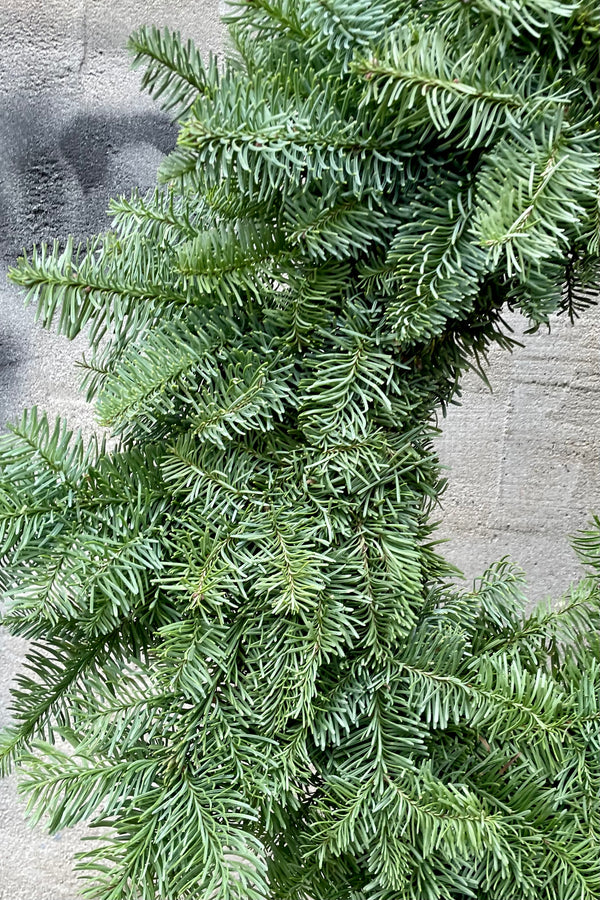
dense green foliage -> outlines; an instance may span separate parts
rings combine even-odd
[[[230,61],[208,64],[176,35],[143,28],[130,41],[148,88],[180,119],[179,145],[163,164],[161,189],[112,203],[113,228],[84,247],[39,248],[12,270],[44,322],[72,337],[88,327],[92,354],[85,362],[85,385],[113,439],[105,446],[86,442],[32,410],[0,442],[0,525],[8,628],[35,641],[15,691],[15,725],[2,739],[4,766],[17,759],[34,816],[48,813],[53,831],[90,818],[104,837],[80,859],[89,895],[102,900],[267,900],[596,900],[600,895],[600,541],[597,521],[579,540],[578,551],[593,572],[556,608],[525,613],[519,576],[506,562],[491,569],[472,592],[456,588],[434,544],[432,519],[443,484],[433,447],[432,416],[457,398],[462,372],[483,367],[490,345],[512,346],[502,311],[520,308],[536,327],[557,310],[573,316],[590,302],[599,273],[600,17],[596,0],[249,0],[232,7]]]

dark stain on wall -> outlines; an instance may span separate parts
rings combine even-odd
[[[0,429],[4,429],[6,422],[16,420],[19,416],[22,405],[20,401],[21,390],[26,376],[28,344],[27,336],[22,334],[13,321],[9,323],[4,321],[6,309],[3,302],[0,317]]]
[[[54,118],[33,103],[16,103],[0,108],[0,260],[9,261],[24,247],[71,233],[80,238],[105,228],[108,223],[105,212],[110,197],[129,192],[135,186],[143,190],[153,187],[160,158],[174,147],[177,129],[167,117],[156,113],[126,114],[76,111],[64,118]]]
[[[150,144],[164,154],[168,153],[175,144],[176,129],[168,119],[158,114],[133,115],[126,118],[119,118],[104,114],[74,116],[60,134],[59,144],[63,159],[69,164],[85,193],[104,184],[107,180],[109,157],[127,144]]]
[[[3,371],[6,367],[11,368],[24,362],[25,358],[23,343],[19,341],[13,336],[0,332],[0,380],[3,376]]]

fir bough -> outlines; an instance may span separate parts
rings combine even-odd
[[[91,819],[103,840],[79,858],[88,896],[105,900],[541,900],[596,900],[600,894],[600,798],[599,522],[578,538],[578,551],[592,573],[556,608],[525,613],[520,575],[504,561],[489,570],[472,593],[455,587],[432,539],[432,518],[443,483],[433,446],[432,414],[456,399],[464,370],[483,367],[491,345],[512,346],[502,312],[520,308],[536,327],[557,310],[573,316],[591,301],[599,273],[600,19],[595,0],[249,0],[235,4],[229,18],[234,51],[224,64],[209,63],[175,34],[142,28],[130,41],[148,88],[181,119],[178,147],[164,162],[159,190],[114,201],[112,230],[83,246],[40,247],[11,271],[44,322],[71,337],[89,328],[92,354],[85,362],[86,390],[115,439],[107,447],[72,436],[66,425],[32,410],[1,440],[0,524],[7,627],[34,642],[14,690],[14,725],[1,740],[4,769],[17,760],[33,818],[47,814],[52,831]]]

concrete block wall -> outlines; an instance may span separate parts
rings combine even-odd
[[[128,34],[140,23],[168,25],[194,38],[202,49],[218,49],[222,41],[219,0],[46,0],[43,4],[22,0],[3,0],[0,11],[0,34],[3,50],[0,60],[0,427],[17,416],[21,408],[35,404],[66,417],[75,427],[93,428],[92,414],[77,394],[77,375],[72,364],[83,348],[41,331],[4,277],[6,268],[22,246],[71,232],[81,236],[105,227],[104,210],[111,195],[153,185],[157,164],[174,141],[175,131],[147,97],[138,94],[139,77],[130,71],[125,45]],[[490,371],[494,394],[474,378],[467,378],[462,406],[450,409],[439,444],[442,459],[449,467],[449,486],[440,509],[441,535],[452,538],[445,553],[472,578],[493,560],[509,553],[527,569],[533,597],[560,593],[577,573],[577,565],[564,536],[582,526],[592,509],[600,511],[599,420],[600,314],[592,311],[573,327],[559,319],[551,336],[543,333],[525,338],[526,346],[510,356],[493,354]],[[78,836],[63,834],[50,839],[39,827],[31,832],[17,798],[14,779],[0,782],[0,900],[75,900],[78,888],[70,867]],[[22,658],[25,643],[0,635],[0,726],[8,721],[8,685]]]

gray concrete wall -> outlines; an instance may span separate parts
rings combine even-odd
[[[42,4],[24,0],[3,0],[0,11],[0,250],[0,425],[15,417],[23,407],[35,404],[67,416],[73,424],[90,428],[93,419],[76,392],[77,379],[72,363],[81,349],[37,329],[14,290],[4,283],[4,269],[23,245],[69,232],[83,235],[106,225],[103,215],[109,197],[137,185],[143,188],[153,184],[158,161],[174,140],[174,130],[147,98],[138,94],[138,76],[130,72],[124,45],[131,30],[141,23],[168,24],[195,38],[201,47],[217,49],[221,40],[218,0],[51,0]],[[533,597],[561,592],[578,570],[565,536],[584,524],[591,509],[600,510],[600,417],[598,411],[600,356],[600,314],[591,312],[574,327],[559,320],[553,332],[526,338],[526,347],[510,356],[494,354],[490,371],[494,394],[474,378],[467,380],[463,405],[450,410],[439,445],[443,460],[450,468],[450,486],[443,500],[441,533],[452,538],[445,551],[472,578],[493,560],[508,553],[521,562],[530,577]],[[40,828],[31,833],[17,801],[14,780],[0,782],[0,900],[75,900],[78,891],[69,866],[76,842],[71,834],[48,838]],[[0,639],[0,725],[7,721],[8,684],[21,659],[25,645],[4,635]]]
[[[495,351],[490,358],[489,376],[493,393],[475,375],[466,379],[462,405],[450,409],[438,444],[442,460],[448,467],[449,486],[442,500],[440,534],[449,539],[444,553],[472,579],[493,561],[508,554],[524,568],[529,580],[531,600],[560,596],[582,572],[567,538],[585,525],[593,512],[600,513],[600,308],[590,309],[572,326],[565,317],[554,317],[550,334],[546,329],[534,335],[523,335],[525,323],[516,316],[509,320],[525,345],[511,355]]]

